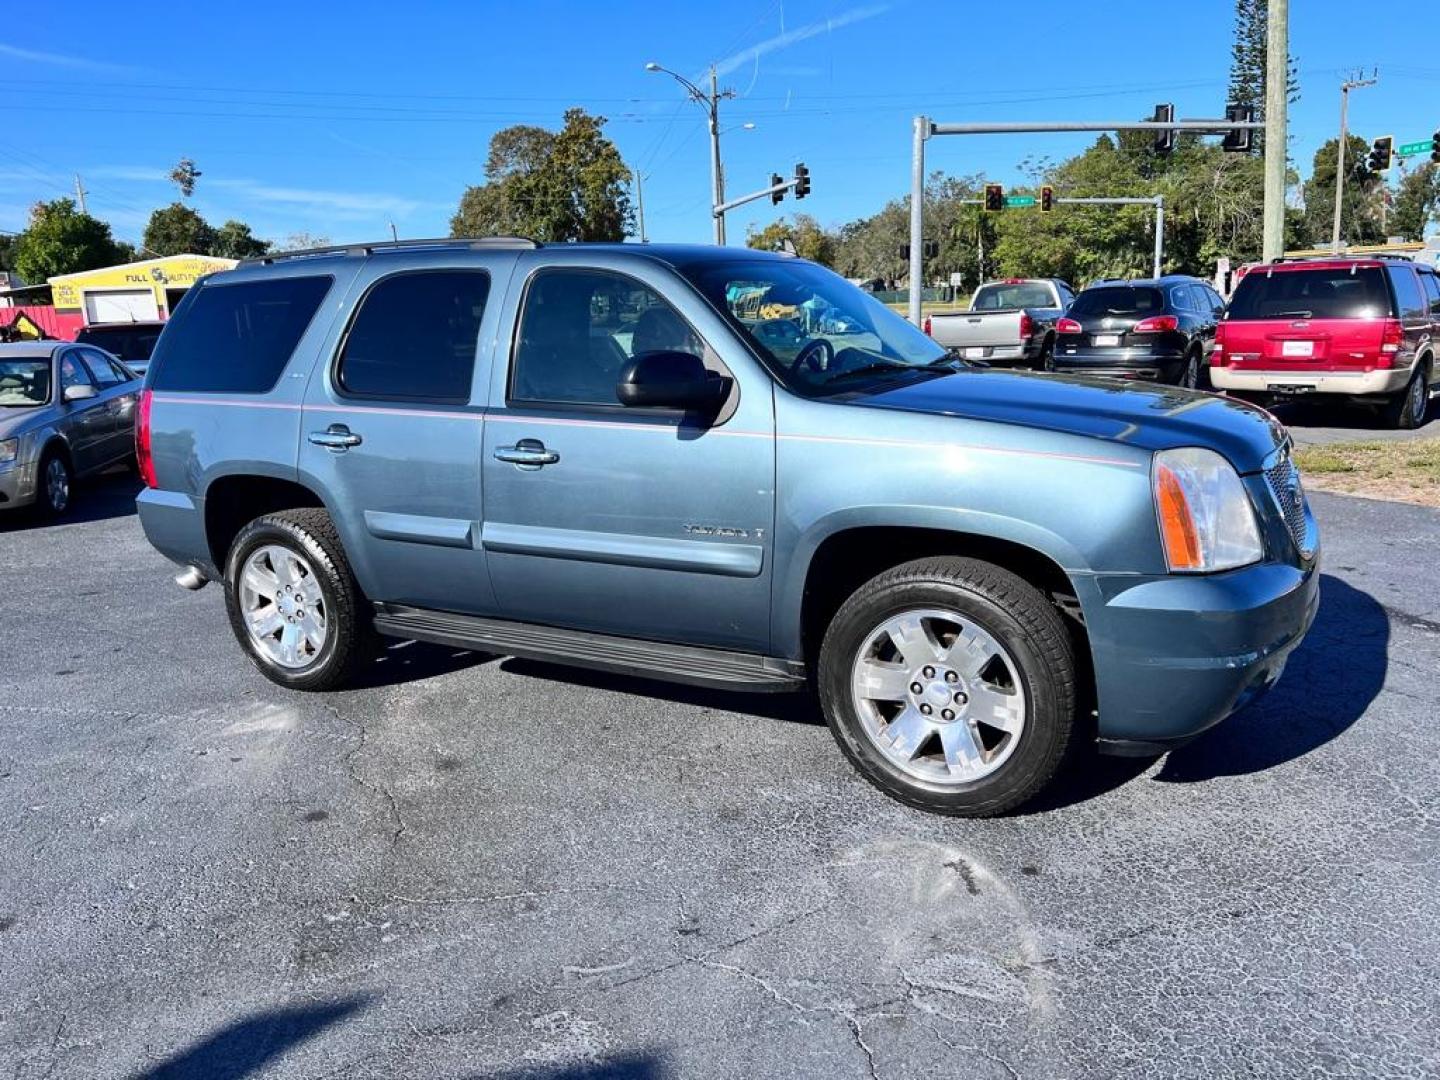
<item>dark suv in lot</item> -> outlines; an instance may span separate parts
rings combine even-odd
[[[1220,330],[1211,372],[1215,387],[1267,400],[1282,397],[1328,395],[1380,406],[1387,426],[1413,429],[1423,424],[1432,388],[1440,374],[1435,363],[1440,346],[1440,277],[1432,267],[1404,259],[1361,257],[1281,261],[1252,268],[1239,282]]]
[[[382,635],[744,691],[814,691],[843,753],[879,788],[927,810],[980,816],[1013,807],[1050,781],[1073,745],[1147,754],[1184,743],[1272,686],[1318,605],[1318,538],[1281,425],[1261,409],[1214,395],[972,367],[833,273],[798,258],[741,249],[655,245],[558,244],[495,239],[363,246],[250,261],[192,287],[160,338],[141,403],[136,452],[147,487],[137,500],[144,531],[192,588],[221,579],[234,636],[263,674],[284,687],[317,691],[345,685]],[[506,707],[475,702],[473,718],[504,738]],[[555,713],[525,723],[593,722],[565,711],[557,689]],[[781,342],[763,332],[779,318],[795,325]]]
[[[1205,386],[1207,364],[1218,321],[1226,308],[1223,300],[1207,282],[1189,276],[1171,275],[1157,279],[1095,282],[1081,291],[1056,325],[1056,340],[1050,370],[1112,375],[1147,379],[1194,388]]]

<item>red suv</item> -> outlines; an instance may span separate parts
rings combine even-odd
[[[1318,393],[1381,404],[1389,426],[1412,429],[1423,423],[1440,353],[1440,280],[1432,267],[1397,258],[1325,257],[1257,265],[1241,279],[1218,330],[1210,365],[1213,387],[1265,398]]]

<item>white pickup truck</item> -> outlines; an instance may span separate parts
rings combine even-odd
[[[983,283],[976,291],[967,312],[937,313],[925,317],[922,329],[937,342],[967,359],[1010,365],[1025,364],[1044,369],[1053,353],[1055,323],[1074,299],[1074,290],[1061,279],[1014,279]]]

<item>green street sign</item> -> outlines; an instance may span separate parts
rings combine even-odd
[[[1006,196],[1004,201],[1005,207],[1032,207],[1036,204],[1037,200],[1035,196],[1022,195],[1018,196]]]
[[[1396,152],[1402,156],[1408,156],[1429,153],[1432,148],[1432,144],[1431,140],[1425,140],[1401,145]]]

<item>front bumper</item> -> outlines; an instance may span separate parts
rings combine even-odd
[[[1318,393],[1365,396],[1391,394],[1401,391],[1406,387],[1410,373],[1409,369],[1385,369],[1370,371],[1309,371],[1244,369],[1212,366],[1210,372],[1211,383],[1216,389],[1245,391],[1259,393]]]
[[[1087,349],[1079,346],[1070,352],[1058,346],[1053,355],[1054,371],[1081,374],[1087,373],[1175,382],[1182,375],[1185,362],[1184,353],[1177,352],[1114,348],[1108,349]]]
[[[16,463],[7,467],[0,467],[0,511],[19,508],[33,503],[36,495],[35,476],[38,468],[34,461]]]
[[[1106,753],[1138,755],[1160,753],[1183,745],[1262,695],[1277,682],[1289,655],[1301,642],[1315,617],[1319,601],[1319,551],[1305,567],[1270,561],[1217,575],[1115,576],[1097,575],[1077,582],[1092,649],[1097,686],[1099,747]]]

